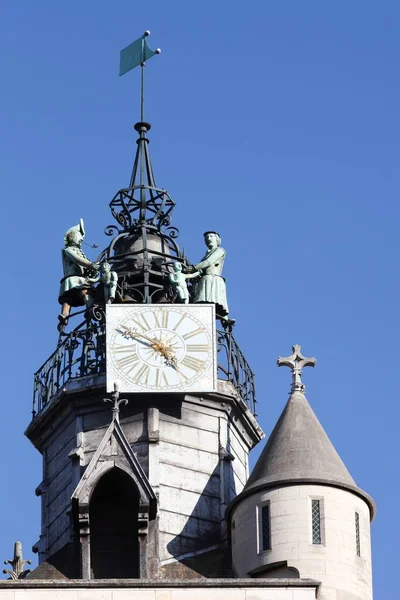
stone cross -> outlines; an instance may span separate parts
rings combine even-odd
[[[293,354],[288,357],[278,357],[277,363],[279,367],[282,366],[288,366],[292,371],[292,385],[291,390],[292,392],[296,391],[305,392],[305,385],[301,382],[302,369],[307,366],[315,367],[316,362],[316,358],[306,358],[301,353],[301,345],[293,345],[292,348]]]

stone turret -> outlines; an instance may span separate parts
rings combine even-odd
[[[375,512],[375,506],[371,497],[357,486],[329,439],[304,395],[304,386],[301,382],[301,369],[296,369],[300,359],[300,347],[294,347],[293,366],[294,380],[290,397],[255,466],[243,490],[228,507],[232,538],[233,565],[236,576],[269,577],[312,578],[322,582],[321,600],[372,600],[372,588],[370,524]]]

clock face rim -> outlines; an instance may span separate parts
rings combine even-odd
[[[133,394],[146,393],[169,394],[173,393],[208,392],[217,392],[217,352],[215,305],[206,303],[194,305],[167,305],[145,304],[139,305],[125,304],[112,304],[106,306],[106,384],[107,392],[112,392],[114,388],[114,382],[118,381],[120,392]],[[209,348],[206,368],[189,378],[188,383],[171,385],[163,387],[156,387],[156,385],[141,385],[123,371],[121,367],[117,365],[114,349],[117,337],[116,328],[133,316],[148,312],[159,312],[161,311],[174,312],[181,315],[186,313],[187,317],[195,324],[201,326],[202,332],[206,337]],[[148,329],[149,335],[155,330],[162,330],[172,333],[183,340],[183,335],[177,334],[171,327],[167,328],[153,326]],[[149,364],[140,355],[141,364]],[[186,343],[184,342],[186,351],[182,360],[187,356]],[[156,369],[158,366],[152,365],[151,368]]]

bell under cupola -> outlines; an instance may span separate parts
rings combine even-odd
[[[278,359],[278,366],[288,366],[292,371],[292,384],[289,398],[244,488],[228,507],[232,541],[233,566],[236,577],[312,578],[322,583],[320,599],[351,598],[355,600],[372,600],[372,588],[370,524],[376,512],[374,500],[356,484],[317,418],[305,396],[305,387],[302,381],[302,369],[306,366],[315,366],[316,360],[302,356],[300,346],[295,345],[291,356]]]

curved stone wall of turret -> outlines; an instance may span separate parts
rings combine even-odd
[[[231,523],[233,566],[237,577],[285,577],[289,576],[314,579],[322,582],[320,600],[372,600],[371,544],[370,539],[370,508],[362,497],[345,489],[323,485],[294,485],[273,489],[260,489],[238,501],[232,508],[230,519]],[[313,543],[313,507],[319,509],[320,517],[315,519]],[[319,522],[320,543],[316,543],[318,535]],[[357,527],[359,531],[359,543],[356,534]],[[264,515],[264,539],[262,517]]]

